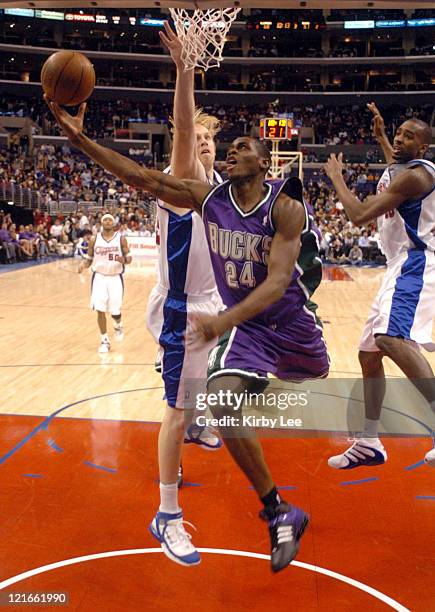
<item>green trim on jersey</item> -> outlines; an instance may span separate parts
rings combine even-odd
[[[309,294],[308,297],[311,297],[320,284],[322,277],[322,264],[320,258],[315,232],[310,228],[301,238],[301,246],[299,256],[297,262],[299,267],[302,271],[299,281],[303,284]]]

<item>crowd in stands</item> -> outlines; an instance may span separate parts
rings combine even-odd
[[[116,208],[122,232],[138,232],[150,235],[154,230],[154,217],[152,200],[136,190],[123,184],[80,153],[73,150],[65,143],[62,147],[46,144],[33,147],[31,151],[18,145],[0,149],[0,180],[37,192],[43,211],[59,210],[52,204],[71,200],[82,212],[69,215],[55,215],[47,212],[36,214],[32,225],[17,226],[9,216],[0,213],[0,260],[5,263],[13,260],[46,257],[51,255],[68,256],[76,252],[79,241],[98,230],[99,211],[105,207]],[[313,126],[317,143],[329,145],[367,144],[371,146],[365,150],[366,163],[347,166],[347,180],[357,196],[363,198],[374,191],[380,172],[370,167],[368,163],[382,162],[371,132],[371,114],[363,105],[357,104],[335,107],[318,104],[289,107],[277,101],[262,107],[245,105],[207,105],[204,109],[220,118],[223,127],[217,138],[224,144],[241,134],[258,135],[259,117],[292,112],[296,120],[304,126]],[[383,262],[376,227],[356,228],[348,221],[329,181],[320,168],[305,168],[305,186],[308,199],[314,207],[316,220],[322,234],[322,256],[325,261],[337,263]],[[91,101],[87,123],[90,137],[111,135],[117,127],[128,127],[128,118],[167,123],[169,109],[165,104],[119,100],[110,102]],[[16,100],[2,96],[0,100],[0,112],[30,116],[48,131],[53,130],[53,122],[43,103],[35,99]],[[396,105],[381,109],[390,137],[394,128],[407,118],[417,117],[430,122],[432,109],[429,105],[416,108]],[[312,151],[305,151],[305,162],[325,161]]]
[[[125,185],[102,169],[86,157],[76,152],[72,152],[66,143],[61,147],[47,144],[34,147],[32,155],[26,157],[20,154],[17,147],[0,148],[0,179],[38,193],[40,203],[49,208],[51,204],[62,200],[88,203],[89,207],[93,204],[100,207],[106,200],[116,201],[123,205],[148,205],[148,200],[144,200],[144,196],[135,189]]]
[[[85,212],[81,210],[69,215],[51,215],[36,208],[33,212],[33,223],[17,226],[13,221],[11,214],[0,210],[0,263],[8,264],[33,260],[44,260],[54,257],[84,257],[87,253],[90,238],[100,230],[103,211]],[[118,204],[109,210],[115,217],[116,224],[122,236],[153,236],[155,229],[154,217],[149,209],[136,206],[123,206]]]
[[[207,112],[218,117],[222,123],[222,129],[217,139],[223,142],[229,142],[241,134],[258,135],[259,117],[293,113],[295,120],[305,127],[313,127],[316,144],[334,145],[339,144],[375,144],[371,129],[372,115],[363,104],[356,102],[342,106],[319,104],[291,105],[281,102],[278,98],[274,103],[249,105],[243,104],[226,105],[208,104],[203,107]],[[134,101],[129,99],[108,101],[90,100],[86,117],[86,127],[88,135],[92,138],[113,137],[116,130],[127,130],[131,121],[138,122],[167,124],[171,112],[169,106],[160,102]],[[51,135],[59,135],[60,131],[51,114],[42,99],[34,98],[19,99],[3,95],[0,99],[0,115],[13,115],[31,118],[37,125],[35,131]],[[398,125],[408,118],[416,117],[430,123],[432,115],[432,104],[421,105],[417,108],[396,104],[383,109],[387,132],[391,136]]]
[[[406,55],[400,37],[396,42],[391,41],[389,50],[387,42],[382,47],[382,53],[376,52],[376,46],[362,43],[352,48],[343,38],[331,39],[326,52],[322,49],[322,31],[310,31],[308,41],[306,32],[288,30],[272,31],[251,31],[250,46],[243,46],[239,30],[233,30],[231,39],[226,43],[224,55],[230,57],[365,57],[376,55]],[[82,51],[120,52],[125,53],[163,55],[168,52],[158,37],[158,29],[132,28],[121,31],[117,28],[101,30],[96,35],[97,25],[96,30],[88,31],[84,29],[82,34],[66,32],[62,40],[54,40],[52,30],[44,28],[20,29],[0,28],[0,42],[10,44],[33,46],[51,48],[76,49]],[[435,51],[429,41],[424,47],[417,45],[406,54],[411,55],[426,55],[435,54]],[[285,20],[297,20],[299,17],[275,17]],[[316,17],[316,23],[322,23],[322,18]]]
[[[99,230],[103,207],[109,207],[123,234],[151,236],[154,232],[155,214],[152,200],[140,199],[137,190],[124,185],[80,154],[72,152],[67,145],[55,149],[51,144],[35,148],[32,158],[25,159],[14,151],[0,150],[0,178],[36,190],[46,197],[42,199],[44,212],[38,209],[34,211],[32,224],[16,226],[10,215],[0,212],[0,262],[5,263],[58,256],[63,257],[84,254],[90,236]],[[361,229],[352,225],[347,219],[342,206],[322,170],[307,169],[305,176],[306,197],[314,208],[316,221],[322,233],[321,254],[324,261],[339,264],[383,261],[379,248],[379,240],[374,225]],[[352,164],[347,167],[347,182],[358,197],[363,198],[374,191],[381,172],[371,170],[368,164]],[[50,214],[51,205],[62,200],[74,200],[83,209],[71,214]]]
[[[375,223],[371,223],[364,227],[358,227],[348,220],[342,205],[323,170],[318,170],[309,174],[305,181],[306,196],[313,208],[316,223],[321,233],[320,254],[323,262],[338,265],[350,264],[354,265],[371,264],[382,264],[386,262],[382,252],[379,235]],[[362,200],[369,195],[375,192],[377,182],[381,174],[380,170],[371,174],[368,165],[353,164],[346,167],[346,182],[356,197]]]

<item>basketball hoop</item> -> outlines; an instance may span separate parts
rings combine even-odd
[[[222,53],[227,34],[241,8],[230,8],[202,10],[198,9],[189,14],[188,10],[169,8],[175,26],[177,35],[183,46],[181,58],[184,64],[184,71],[199,67],[206,71],[211,67],[218,67],[223,59]]]

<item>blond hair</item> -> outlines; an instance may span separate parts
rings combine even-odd
[[[221,123],[219,119],[215,117],[204,112],[202,107],[195,107],[193,121],[195,125],[200,125],[206,128],[210,133],[213,139],[216,135],[220,131],[221,127]],[[169,120],[171,127],[171,133],[174,133],[175,129],[174,118],[170,116]]]

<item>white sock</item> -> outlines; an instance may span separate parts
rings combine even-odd
[[[175,483],[171,484],[164,484],[160,483],[160,501],[161,499],[159,510],[161,512],[173,514],[181,511],[181,509],[178,505],[178,485],[176,481]]]
[[[123,326],[122,321],[116,322],[115,320],[114,327],[116,329],[121,329]]]
[[[379,419],[375,420],[365,418],[365,424],[364,426],[363,437],[372,438],[378,438],[378,434],[379,426],[380,422]]]
[[[109,343],[109,338],[107,333],[101,335],[101,339],[102,343],[104,341],[108,341]]]

